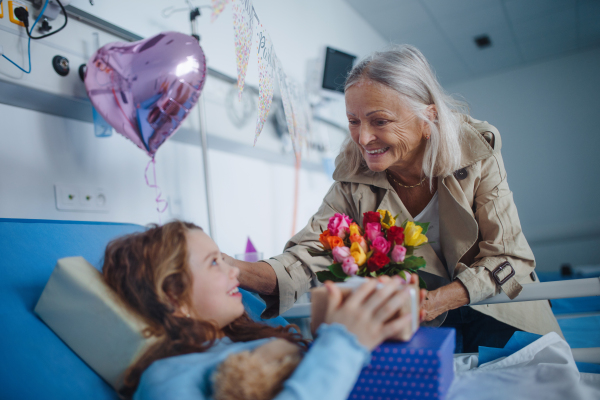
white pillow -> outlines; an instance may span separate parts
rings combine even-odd
[[[34,310],[37,315],[81,358],[99,375],[117,391],[122,385],[125,371],[150,345],[156,341],[155,337],[145,338],[142,332],[148,326],[139,315],[125,307],[117,295],[105,282],[100,272],[82,257],[70,257],[59,260]]]

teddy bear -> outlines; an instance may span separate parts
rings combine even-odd
[[[301,360],[304,352],[300,347],[282,339],[276,339],[251,351],[245,351],[230,355],[218,368],[212,377],[214,396],[214,400],[272,400],[283,388],[283,383],[290,377]]]

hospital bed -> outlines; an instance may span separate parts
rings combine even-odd
[[[539,277],[541,282],[533,285],[524,285],[522,291],[515,300],[510,300],[507,295],[503,293],[480,302],[476,305],[542,300],[550,300],[553,305],[553,311],[560,325],[566,340],[570,344],[575,361],[600,364],[600,277],[561,280],[560,276],[555,273],[541,273]],[[311,310],[311,302],[296,304],[289,310],[281,315],[286,319],[299,320],[310,318]]]
[[[82,256],[100,270],[105,245],[112,239],[119,236],[144,230],[140,225],[94,222],[8,219],[0,219],[0,399],[100,399],[118,399],[113,389],[94,372],[34,314],[33,310],[58,260],[65,257]],[[249,293],[243,293],[244,304],[251,317],[257,320],[264,305]],[[597,278],[586,283],[586,295],[599,295]],[[284,325],[288,322],[281,317],[264,322],[276,325]],[[290,313],[300,310],[299,306],[293,308]]]
[[[145,228],[139,225],[95,222],[7,219],[0,219],[0,400],[52,400],[75,399],[118,400],[116,392],[87,365],[51,330],[34,313],[34,308],[59,259],[74,256],[82,256],[100,270],[105,246],[111,240],[122,235],[141,231]],[[252,318],[258,320],[264,305],[248,292],[242,292],[244,305]],[[263,322],[274,325],[288,325],[282,317]]]

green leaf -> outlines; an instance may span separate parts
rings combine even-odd
[[[336,277],[344,279],[348,277],[348,276],[343,270],[341,264],[337,263],[334,263],[328,267],[329,271],[335,275]]]
[[[317,271],[316,274],[319,281],[323,283],[326,281],[341,282],[345,281],[345,279],[339,278],[335,276],[332,272],[328,271]]]
[[[423,289],[427,289],[427,286],[424,280],[419,276],[419,287]]]
[[[406,227],[406,225],[408,221],[408,219],[406,219],[401,225],[401,226],[404,230]]]
[[[430,224],[429,222],[425,223],[417,222],[416,221],[414,222],[416,226],[419,226],[423,229],[421,233],[424,235],[426,235],[428,228]]]
[[[413,255],[410,256],[405,258],[404,263],[404,267],[405,269],[416,270],[423,268],[426,266],[426,262],[424,258],[422,257],[411,256]]]
[[[373,277],[377,277],[377,276],[376,272],[370,272],[370,275]]]
[[[399,276],[405,280],[407,280],[404,271],[400,271],[398,274]]]

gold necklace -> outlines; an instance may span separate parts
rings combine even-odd
[[[405,185],[401,183],[397,180],[391,175],[388,170],[386,170],[386,174],[397,184],[405,188],[413,188],[422,185],[422,184],[427,178],[426,176],[417,184],[411,186]]]

